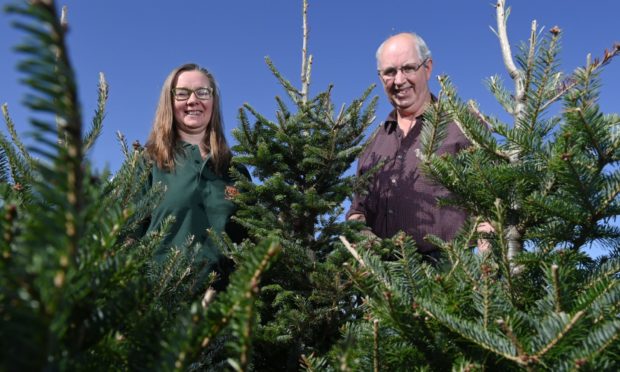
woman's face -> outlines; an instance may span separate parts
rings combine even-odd
[[[173,94],[174,116],[177,131],[183,132],[189,134],[196,134],[205,133],[207,129],[211,119],[213,108],[213,88],[210,84],[209,79],[201,71],[194,70],[181,72],[176,79],[176,85],[172,88],[177,92]],[[202,88],[207,88],[212,94],[205,94],[205,90],[195,91]],[[189,98],[185,99],[188,94]]]

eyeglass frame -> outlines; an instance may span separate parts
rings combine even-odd
[[[408,76],[415,74],[422,66],[426,67],[426,64],[430,58],[426,57],[421,63],[416,66],[412,66],[411,64],[406,64],[402,66],[398,67],[390,67],[386,69],[381,70],[377,70],[380,77],[385,81],[389,81],[394,79],[400,70],[403,75]],[[388,75],[384,76],[385,71],[391,69],[395,70],[393,76]],[[405,72],[403,69],[405,68],[411,68],[414,70],[411,72]]]
[[[205,101],[212,99],[214,90],[210,87],[201,87],[194,89],[180,87],[176,87],[171,89],[171,93],[173,97],[176,101],[188,101],[192,94],[194,94],[195,95],[197,99]],[[181,90],[189,92],[189,95],[184,99],[179,99],[176,94],[176,90]],[[208,97],[204,98],[199,97],[199,96],[196,92],[205,88],[208,92]]]

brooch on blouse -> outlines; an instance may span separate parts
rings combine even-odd
[[[240,193],[239,192],[237,188],[233,186],[226,186],[224,191],[225,199],[227,200],[231,200],[236,196]]]

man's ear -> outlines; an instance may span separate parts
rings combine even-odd
[[[429,80],[431,76],[433,64],[433,62],[432,58],[429,58],[424,65],[426,73],[426,79]]]

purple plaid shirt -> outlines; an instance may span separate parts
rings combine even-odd
[[[436,248],[422,239],[429,233],[446,240],[452,239],[467,217],[464,212],[452,207],[439,208],[436,204],[437,198],[449,195],[446,189],[430,181],[424,176],[419,168],[420,161],[416,155],[416,150],[420,149],[420,134],[423,123],[421,117],[416,118],[416,122],[405,138],[396,121],[396,114],[394,110],[377,130],[358,160],[358,176],[370,170],[376,163],[385,159],[385,164],[375,174],[368,186],[367,194],[355,195],[346,217],[358,213],[365,216],[367,224],[379,238],[389,238],[399,231],[403,231],[413,238],[422,252],[434,252]],[[448,128],[447,135],[437,153],[455,153],[471,144],[455,124],[451,123]]]

